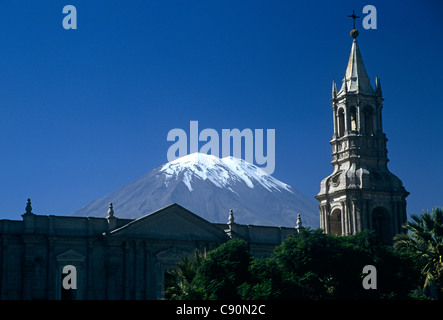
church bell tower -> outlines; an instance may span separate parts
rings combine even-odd
[[[357,41],[358,32],[354,27],[350,34],[353,39],[351,50],[344,78],[339,92],[334,80],[332,86],[332,103],[334,132],[331,140],[333,173],[321,181],[321,190],[316,197],[319,202],[321,228],[327,233],[342,235],[351,235],[364,229],[375,230],[378,241],[391,245],[394,235],[402,232],[401,226],[406,220],[406,198],[409,194],[402,185],[402,181],[389,171],[387,165],[388,161],[386,144],[387,140],[382,128],[382,114],[383,100],[380,79],[375,77],[375,91],[372,86],[364,65]]]

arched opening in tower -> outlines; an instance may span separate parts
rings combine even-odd
[[[342,216],[341,211],[340,209],[334,209],[330,216],[330,233],[338,235],[342,235],[341,216]]]

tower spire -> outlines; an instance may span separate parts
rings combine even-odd
[[[374,95],[374,90],[370,84],[370,80],[367,73],[365,68],[360,50],[356,39],[358,35],[358,31],[354,29],[350,32],[353,39],[351,50],[342,86],[338,95],[348,92],[353,93],[361,93],[370,95]]]

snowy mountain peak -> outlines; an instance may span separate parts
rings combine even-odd
[[[115,214],[118,218],[137,218],[153,212],[172,203],[176,203],[212,222],[221,223],[226,223],[231,209],[235,212],[236,222],[240,224],[247,224],[296,227],[297,215],[301,214],[304,226],[318,227],[319,223],[317,202],[305,196],[292,187],[274,178],[258,167],[241,159],[230,157],[220,158],[211,155],[195,153],[177,159],[156,168],[137,179],[123,186],[103,197],[92,202],[74,213],[75,216],[106,216],[109,204],[113,202]]]
[[[192,184],[194,179],[209,180],[216,186],[220,188],[224,188],[236,193],[231,187],[238,183],[244,183],[251,189],[258,184],[270,191],[281,191],[283,189],[292,192],[290,186],[274,178],[258,167],[241,159],[235,158],[231,156],[223,158],[219,158],[215,156],[201,153],[193,153],[175,160],[167,163],[160,168],[159,172],[164,173],[167,177],[165,181],[166,187],[172,179],[176,180],[181,179],[191,192],[193,189]],[[180,177],[181,173],[184,176]]]

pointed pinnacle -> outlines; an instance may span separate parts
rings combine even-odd
[[[332,84],[332,98],[336,98],[337,94],[337,90],[336,83],[333,79]]]
[[[377,76],[376,75],[375,82],[375,91],[378,96],[382,96],[381,83],[380,78]]]

